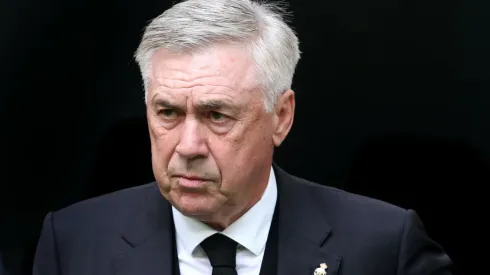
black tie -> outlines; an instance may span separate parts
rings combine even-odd
[[[207,255],[213,268],[212,275],[237,275],[236,266],[236,255],[237,243],[233,240],[221,234],[215,234],[205,239],[201,244],[201,246]]]

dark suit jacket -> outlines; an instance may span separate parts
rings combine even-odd
[[[329,187],[325,187],[290,175],[274,165],[278,185],[279,207],[279,225],[278,274],[283,275],[313,274],[315,268],[325,262],[328,266],[328,275],[450,275],[451,261],[442,248],[428,237],[417,214],[411,210],[405,210],[389,204]],[[161,196],[155,182],[147,185],[124,190],[82,202],[47,215],[37,249],[34,264],[35,275],[172,275],[173,246],[171,205]]]

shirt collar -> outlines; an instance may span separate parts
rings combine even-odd
[[[260,200],[254,206],[227,228],[220,233],[232,239],[242,246],[250,251],[255,255],[259,255],[265,247],[276,203],[277,199],[277,185],[275,175],[271,167],[268,184]],[[176,209],[172,206],[172,210],[176,232],[176,236],[178,240],[189,254],[192,254],[201,242],[218,231],[195,219],[183,215]]]

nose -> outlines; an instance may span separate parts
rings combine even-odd
[[[208,153],[205,140],[200,130],[199,123],[196,119],[187,117],[183,123],[181,130],[179,143],[177,145],[175,151],[182,157],[190,159],[206,157]]]

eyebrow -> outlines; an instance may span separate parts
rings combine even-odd
[[[212,100],[203,100],[196,103],[195,108],[198,110],[202,111],[221,110],[234,110],[238,109],[238,107],[226,101],[214,99],[215,100],[211,99]],[[153,101],[153,105],[176,110],[182,110],[186,109],[166,99],[160,98],[158,98]]]
[[[171,109],[180,109],[182,108],[168,100],[160,98],[153,100],[153,105]]]
[[[221,100],[205,100],[203,101],[199,101],[196,105],[196,109],[204,111],[215,110],[221,110],[226,109],[230,110],[237,109],[237,107],[225,101]]]

